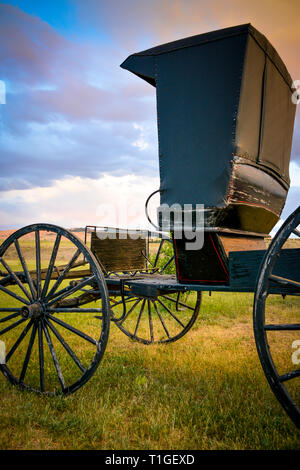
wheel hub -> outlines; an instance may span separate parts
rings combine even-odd
[[[33,303],[33,304],[25,306],[21,309],[21,313],[24,319],[25,318],[34,318],[36,319],[41,317],[44,316],[44,312],[45,312],[44,306],[40,303],[38,302]]]

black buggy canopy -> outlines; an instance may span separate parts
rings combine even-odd
[[[204,204],[207,209],[207,225],[257,232],[269,232],[277,221],[285,202],[289,185],[289,166],[295,111],[296,106],[292,101],[292,80],[283,62],[269,41],[250,24],[237,26],[190,37],[165,44],[131,55],[120,66],[134,73],[156,87],[158,124],[161,203],[172,204]]]

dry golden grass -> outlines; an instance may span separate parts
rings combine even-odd
[[[112,325],[108,347],[98,370],[89,382],[73,395],[64,398],[39,396],[29,392],[23,392],[10,385],[2,375],[0,379],[0,449],[220,449],[299,449],[299,432],[287,417],[270,390],[260,366],[253,337],[251,316],[253,296],[249,294],[224,294],[218,293],[211,296],[204,294],[202,312],[192,330],[180,341],[167,345],[144,346],[129,340],[116,326]],[[273,311],[280,312],[283,308],[284,300],[274,299]],[[295,309],[295,305],[287,305],[288,309]]]
[[[223,293],[204,294],[201,312],[191,331],[179,341],[166,345],[145,346],[130,340],[112,323],[107,349],[99,368],[90,380],[74,394],[67,397],[48,397],[20,390],[9,384],[4,376],[0,375],[0,449],[171,449],[175,450],[186,449],[300,449],[299,432],[284,412],[271,391],[263,374],[256,350],[252,327],[253,294]],[[298,298],[284,300],[277,295],[270,300],[270,314],[272,320],[283,321],[300,315]],[[93,315],[87,316],[74,314],[72,320],[77,327],[92,332],[98,327]],[[68,340],[78,355],[83,356],[87,353],[82,342],[69,335]],[[288,360],[290,361],[290,337],[285,334],[275,339],[275,347],[288,346]],[[50,255],[53,241],[43,240],[45,265]],[[67,243],[61,247],[60,261],[68,257],[70,248]],[[23,246],[28,257],[30,253],[30,239]],[[34,367],[27,372],[33,376],[38,373]],[[25,356],[20,353],[20,368]],[[29,269],[35,269],[32,260]],[[14,262],[12,253],[10,263]],[[5,294],[1,293],[0,302]]]

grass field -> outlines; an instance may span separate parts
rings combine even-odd
[[[257,354],[252,329],[252,314],[253,294],[242,294],[204,293],[200,314],[193,328],[180,340],[172,344],[147,346],[131,341],[112,323],[107,348],[100,366],[90,380],[74,394],[67,397],[46,397],[12,387],[1,373],[0,377],[0,449],[128,449],[176,450],[183,449],[300,449],[300,433],[286,415],[272,393],[263,374]],[[296,316],[300,313],[298,299],[284,299],[275,295],[271,302],[271,315]],[[63,245],[62,255],[69,256],[68,247]],[[13,256],[8,256],[8,260],[13,264]]]

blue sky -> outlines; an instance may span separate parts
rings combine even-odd
[[[185,0],[62,0],[58,1],[17,0],[0,3],[0,79],[5,82],[7,91],[6,104],[0,106],[0,164],[0,229],[15,228],[34,222],[49,222],[69,227],[90,224],[120,224],[126,209],[126,226],[145,225],[144,202],[148,194],[159,187],[155,88],[118,67],[129,54],[166,42],[220,28],[250,22],[267,36],[282,57],[294,79],[300,79],[299,53],[300,45],[300,24],[297,16],[298,2],[292,0],[288,1],[255,0],[251,2],[234,0],[223,1]],[[291,178],[292,184],[283,216],[288,215],[300,202],[300,130],[298,109],[292,153]]]

